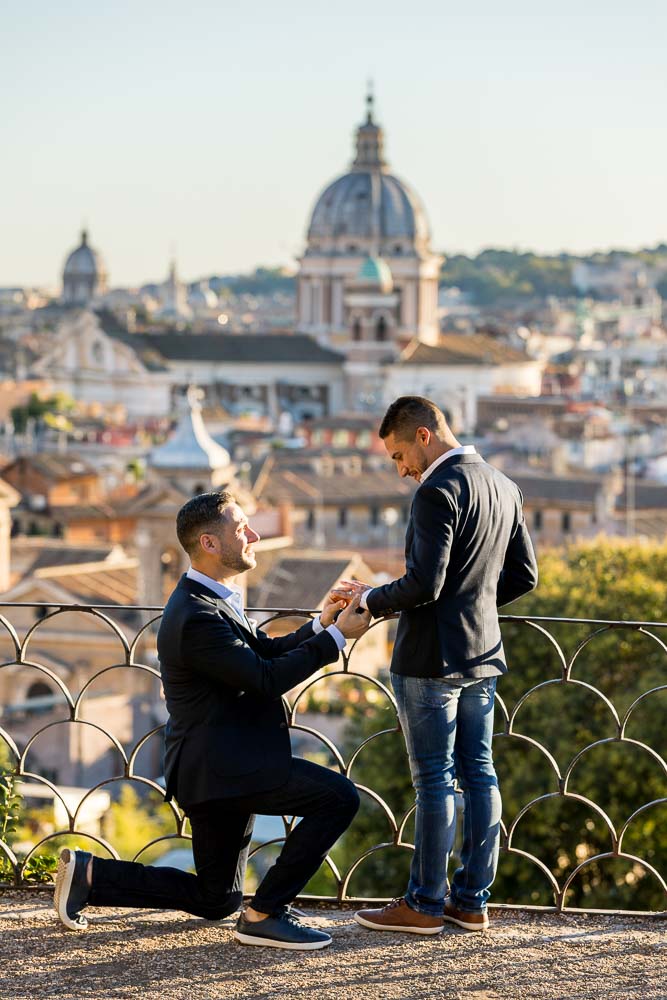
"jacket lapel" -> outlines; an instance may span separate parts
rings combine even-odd
[[[247,632],[256,635],[256,628],[253,628],[248,619],[237,611],[230,602],[217,596],[214,592],[204,585],[189,578],[184,574],[180,582],[190,593],[193,593],[214,605],[217,609],[228,617]]]
[[[244,615],[240,615],[238,611],[234,608],[232,604],[225,599],[216,597],[215,602],[219,611],[221,611],[233,620],[244,629],[254,635],[256,635],[256,628],[253,628],[248,618]]]

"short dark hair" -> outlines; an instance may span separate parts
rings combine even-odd
[[[400,440],[405,440],[414,436],[419,427],[425,427],[434,432],[442,432],[447,430],[447,422],[443,413],[437,405],[427,398],[419,396],[402,396],[390,404],[384,416],[378,432],[381,440],[393,434]]]
[[[185,503],[178,512],[176,519],[176,531],[179,542],[189,556],[195,553],[201,534],[209,532],[213,533],[220,525],[223,511],[237,500],[229,491],[215,491],[196,495]]]

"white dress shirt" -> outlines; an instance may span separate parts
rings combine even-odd
[[[472,445],[466,445],[451,449],[444,453],[433,461],[421,475],[420,480],[420,485],[433,473],[438,466],[448,459],[455,456],[463,455],[476,454],[476,447]]]
[[[187,577],[205,586],[225,601],[244,619],[250,623],[245,613],[242,590],[234,584],[224,584],[190,567],[186,573]],[[338,627],[333,623],[326,629],[335,641],[339,650],[343,650],[346,645],[346,639]],[[324,630],[319,615],[312,621],[313,631],[316,634]]]
[[[476,447],[472,445],[466,445],[454,448],[447,451],[434,460],[420,476],[420,485],[445,461],[453,456],[476,454]],[[371,593],[373,588],[366,590],[361,596],[359,606],[367,610],[367,603],[368,597]]]

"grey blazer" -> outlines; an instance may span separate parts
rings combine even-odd
[[[406,573],[402,578],[373,590],[368,599],[368,608],[375,617],[392,612],[401,612],[391,666],[394,673],[425,677],[476,678],[503,674],[507,669],[499,625],[497,608],[536,588],[538,577],[536,559],[523,516],[521,492],[516,484],[475,453],[449,457],[416,489],[406,536]]]

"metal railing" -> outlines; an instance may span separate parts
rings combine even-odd
[[[522,871],[526,893],[493,898],[521,905],[539,904],[561,912],[573,899],[617,912],[651,883],[650,905],[631,908],[660,913],[667,908],[667,848],[659,840],[661,825],[667,842],[667,763],[655,720],[664,717],[663,693],[667,694],[666,623],[501,616],[510,663],[514,667],[513,645],[522,634],[521,663],[529,663],[527,690],[515,690],[511,707],[505,687],[515,670],[502,680],[496,702],[496,756],[502,757],[503,740],[517,751],[514,776],[509,779],[511,814],[502,818],[501,863]],[[112,605],[51,605],[0,603],[0,764],[4,748],[4,784],[18,782],[18,791],[40,785],[52,799],[63,822],[58,828],[36,827],[31,843],[21,845],[0,825],[0,889],[35,884],[35,858],[67,838],[86,837],[112,857],[120,856],[115,846],[83,820],[96,794],[128,780],[157,795],[163,795],[156,752],[146,773],[146,749],[159,743],[166,713],[159,699],[159,669],[155,657],[155,632],[162,608]],[[319,896],[341,904],[352,899],[381,897],[384,892],[354,892],[360,871],[384,851],[408,861],[412,846],[408,832],[414,820],[414,803],[400,809],[363,778],[376,774],[386,784],[386,763],[363,764],[384,737],[396,738],[400,730],[391,684],[375,663],[369,673],[355,665],[364,658],[364,636],[343,653],[338,663],[317,673],[286,699],[294,742],[305,741],[309,753],[351,777],[385,833],[369,844],[368,824],[354,854],[354,823],[344,856],[326,858],[327,877],[334,890]],[[114,670],[129,670],[130,681],[116,687],[116,705],[133,697],[151,710],[153,723],[144,732],[114,733],[115,719],[86,718],[87,706],[102,678],[107,685]],[[80,773],[103,765],[112,771],[73,796],[73,789],[64,789],[42,754],[38,768],[31,769],[41,740],[55,757],[69,752],[71,766]],[[615,662],[607,650],[610,638],[621,644],[620,659],[625,666],[610,692],[575,673],[586,673],[587,655],[602,641],[604,661]],[[643,789],[612,760],[581,788],[580,773],[594,755],[620,751],[642,759],[637,775],[651,774]],[[177,803],[169,802],[172,827],[132,855],[137,859],[189,839],[187,820]],[[650,644],[659,657],[649,656],[646,688],[633,671],[627,638]],[[309,618],[316,612],[290,609],[250,609],[269,629],[281,618]],[[631,791],[625,815],[604,804],[616,779]],[[79,643],[92,652],[93,663],[69,669],[63,650]],[[110,755],[94,750],[87,761],[80,760],[83,728],[108,744]],[[555,707],[554,697],[576,702],[574,723]],[[552,819],[561,808],[579,810],[579,819],[566,823]],[[607,864],[620,865],[625,874],[612,878],[601,875]],[[77,741],[55,735],[69,726],[79,729]],[[22,694],[26,673],[39,682]],[[404,759],[394,758],[390,769],[407,770]],[[573,747],[564,738],[569,724],[575,734]],[[268,844],[257,844],[250,857],[257,856]],[[286,833],[295,819],[283,817]],[[400,885],[384,885],[385,892],[402,889]],[[547,675],[534,683],[531,671]],[[80,626],[65,625],[75,614]],[[566,635],[575,636],[566,654]],[[578,843],[567,844],[567,829]]]

